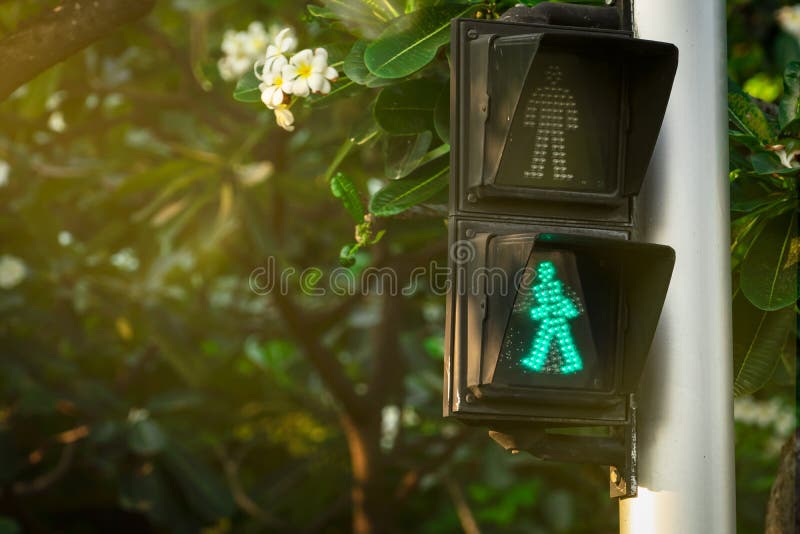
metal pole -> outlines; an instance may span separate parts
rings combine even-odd
[[[729,216],[727,148],[725,3],[721,0],[636,0],[634,7],[635,30],[638,37],[676,43],[680,52],[679,66],[662,132],[641,197],[643,240],[670,245],[676,250],[676,265],[660,324],[639,391],[639,496],[620,502],[621,533],[639,534],[735,533],[735,510],[733,441]]]

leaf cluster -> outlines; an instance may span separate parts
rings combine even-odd
[[[798,188],[800,141],[800,63],[792,62],[785,68],[783,97],[777,107],[758,103],[739,88],[733,81],[729,82],[728,108],[731,125],[730,139],[732,232],[731,248],[734,283],[733,299],[735,380],[734,391],[737,395],[750,394],[766,385],[782,359],[791,377],[795,374],[793,351],[796,340],[796,303],[798,296],[797,273],[800,244],[797,233],[798,217]]]

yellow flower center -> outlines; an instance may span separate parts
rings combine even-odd
[[[298,68],[297,70],[298,76],[304,78],[308,78],[312,72],[312,69],[310,64],[301,64]]]

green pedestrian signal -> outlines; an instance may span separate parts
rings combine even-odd
[[[539,263],[537,275],[539,282],[533,289],[538,305],[530,310],[531,318],[540,322],[530,355],[521,361],[523,366],[537,372],[552,372],[564,374],[577,373],[583,369],[583,363],[579,352],[576,347],[568,321],[579,316],[581,312],[572,300],[565,294],[562,282],[556,278],[556,269],[551,261]]]

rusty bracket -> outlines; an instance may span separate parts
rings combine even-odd
[[[538,458],[545,460],[606,465],[610,465],[610,481],[609,492],[610,498],[628,498],[636,496],[638,489],[636,423],[636,408],[634,396],[629,395],[630,416],[628,422],[623,425],[611,427],[611,437],[595,437],[550,433],[546,431],[553,426],[536,425],[525,428],[517,426],[488,431],[489,436],[501,446],[514,455],[524,451]]]

